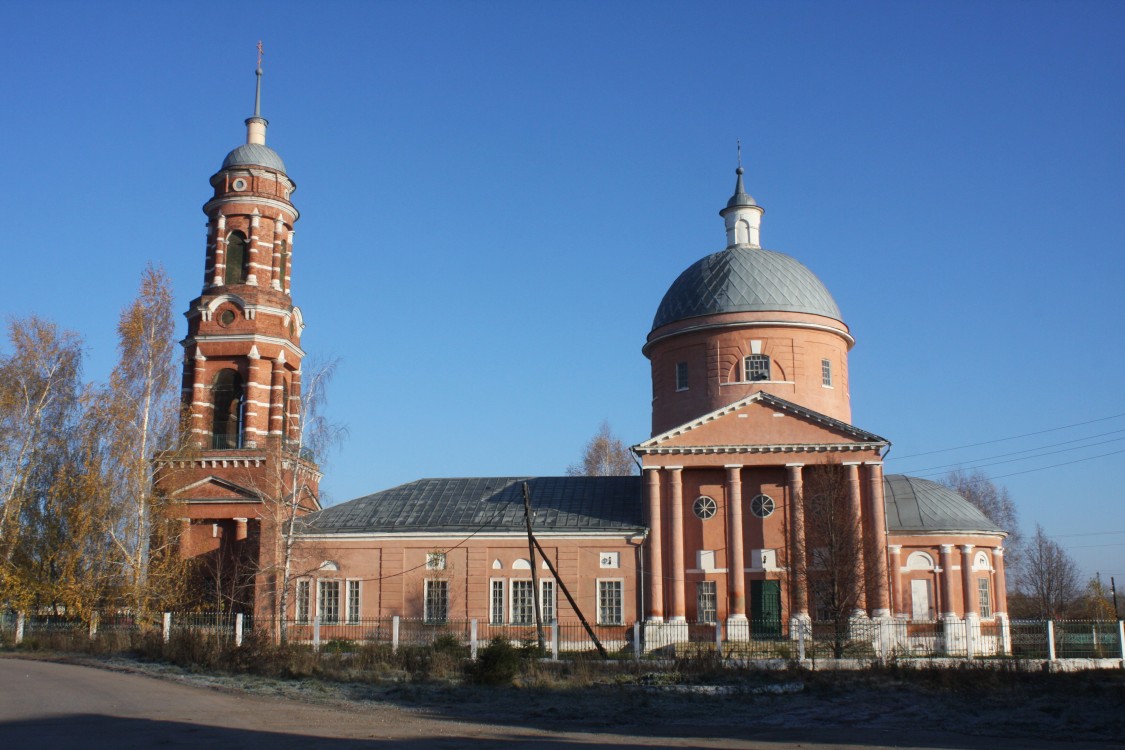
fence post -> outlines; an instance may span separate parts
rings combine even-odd
[[[97,612],[93,612],[91,616],[89,624],[89,636],[90,640],[95,639],[98,629],[98,620],[99,616]]]
[[[798,656],[799,662],[803,662],[806,658],[805,631],[804,623],[799,621],[797,625],[798,631],[798,645],[799,649]]]
[[[634,622],[633,629],[633,636],[634,656],[635,660],[639,661],[641,656],[641,651],[642,647],[641,642],[641,624],[639,620]]]
[[[472,618],[470,625],[470,643],[471,659],[475,661],[477,659],[478,647],[478,619]]]
[[[400,626],[400,617],[396,614],[392,619],[392,651],[397,652],[399,646]]]
[[[722,631],[722,624],[717,618],[715,625],[715,636],[716,652],[719,658],[722,658],[723,654]]]
[[[164,644],[170,641],[171,630],[172,614],[169,612],[164,612],[162,620],[162,635]]]
[[[1121,658],[1123,661],[1123,667],[1125,667],[1125,621],[1118,620],[1118,627],[1119,649]]]
[[[22,643],[24,638],[25,622],[25,612],[17,612],[15,638],[14,642],[17,646]]]
[[[317,653],[320,649],[321,631],[320,633],[321,619],[319,614],[313,617],[313,648]]]
[[[1047,627],[1048,649],[1048,657],[1050,661],[1056,661],[1056,653],[1054,635],[1054,625],[1053,620],[1047,620]]]
[[[241,647],[243,640],[244,617],[243,613],[237,613],[235,616],[235,630],[234,637],[235,647]]]
[[[559,653],[559,637],[560,639],[559,625],[557,619],[551,623],[551,642],[552,660],[557,662]]]
[[[966,632],[966,650],[967,658],[971,660],[975,657],[975,636],[974,621],[967,616],[964,621]]]

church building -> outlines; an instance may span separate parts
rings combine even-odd
[[[953,491],[928,480],[883,473],[888,440],[852,424],[847,355],[856,342],[834,298],[813,273],[792,256],[761,247],[762,208],[746,191],[740,166],[733,194],[721,210],[726,245],[691,264],[664,293],[641,351],[651,361],[652,433],[633,449],[643,462],[641,476],[424,478],[321,510],[317,497],[318,469],[300,452],[301,314],[292,299],[295,185],[277,153],[265,145],[266,120],[260,116],[261,70],[246,142],[229,153],[211,181],[202,291],[187,310],[182,402],[190,418],[188,447],[160,455],[158,488],[182,503],[182,553],[196,561],[229,605],[275,618],[283,562],[292,574],[290,617],[339,624],[393,615],[436,621],[471,619],[493,624],[533,624],[536,598],[545,621],[572,619],[577,613],[559,588],[565,588],[586,618],[606,626],[644,621],[647,637],[686,639],[688,622],[725,623],[730,637],[785,634],[813,619],[869,619],[1005,621],[1004,531]],[[542,553],[529,554],[525,503]]]

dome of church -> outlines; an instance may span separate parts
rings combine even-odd
[[[680,275],[665,294],[654,318],[653,329],[691,317],[736,312],[775,311],[809,313],[842,321],[840,310],[823,283],[805,266],[788,255],[747,245],[736,245],[699,260]]]
[[[892,532],[970,532],[1003,533],[1001,528],[955,491],[933,481],[904,475],[885,475],[884,480],[884,495],[888,530]]]
[[[261,166],[277,170],[285,173],[285,166],[280,156],[272,149],[263,144],[253,143],[248,143],[238,146],[227,155],[222,164],[222,169],[237,166]]]

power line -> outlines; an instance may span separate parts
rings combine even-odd
[[[1077,423],[1022,434],[969,444],[894,457],[887,460],[892,461],[939,453],[947,452],[1012,440],[1068,429],[1118,418],[1125,417],[1124,413],[1109,416]]]
[[[985,467],[1021,461],[1025,461],[1075,450],[1081,450],[1087,448],[1125,440],[1125,438],[1115,438],[1110,440],[1093,443],[1088,445],[1078,446],[1040,453],[1030,456],[1026,456],[1018,458],[1011,458],[987,463],[983,463],[967,466],[968,469],[977,469]],[[939,475],[947,472],[941,471],[930,471],[927,473],[917,473],[922,477]]]
[[[1121,531],[1090,532],[1050,535],[1056,538],[1092,536],[1116,535],[1125,534],[1125,530]]]
[[[975,467],[964,465],[1022,454],[1069,444],[1076,443],[1125,432],[1124,428],[1077,439],[1048,444],[1040,446],[977,459],[973,459],[918,469],[911,469],[910,472],[926,472],[941,469],[963,467],[971,469]],[[1096,443],[1089,446],[1078,446],[1078,448],[1102,444]]]
[[[1070,461],[1026,470],[992,477],[989,479],[996,479],[1025,474],[1048,469],[1060,467],[1097,459],[1118,454],[1125,453],[1125,449],[1078,459]]]

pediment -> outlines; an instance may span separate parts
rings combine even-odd
[[[187,502],[199,501],[204,502],[261,502],[261,498],[258,492],[222,478],[212,475],[174,491],[170,495],[177,500]]]
[[[889,444],[886,439],[836,419],[763,392],[757,392],[746,398],[667,431],[633,448],[638,454],[690,452],[776,452],[873,449]]]

